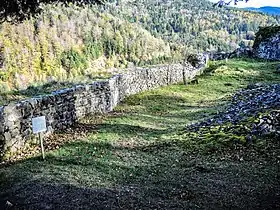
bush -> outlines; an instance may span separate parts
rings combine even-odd
[[[71,49],[71,50],[63,52],[61,56],[61,64],[66,70],[68,74],[70,74],[72,69],[79,70],[84,69],[88,67],[87,62],[87,61],[84,55],[81,54],[73,49]]]
[[[101,43],[96,41],[93,39],[91,40],[87,40],[85,46],[84,50],[84,54],[88,57],[92,59],[95,59],[99,57],[103,54],[102,50]]]

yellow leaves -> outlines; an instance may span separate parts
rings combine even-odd
[[[45,5],[45,9],[38,17],[34,17],[27,19],[21,23],[13,25],[9,23],[3,23],[0,32],[0,44],[3,48],[3,52],[5,60],[5,70],[9,76],[9,81],[12,86],[19,86],[20,79],[15,78],[15,74],[22,75],[30,80],[23,83],[44,82],[48,76],[53,76],[56,80],[66,79],[68,75],[73,78],[83,76],[84,72],[92,71],[85,68],[82,71],[78,69],[71,69],[72,74],[66,74],[66,69],[61,64],[61,57],[63,53],[72,49],[86,59],[86,63],[97,71],[99,69],[115,67],[125,67],[129,61],[136,63],[141,61],[145,62],[165,56],[170,56],[170,46],[161,39],[153,37],[150,32],[144,29],[140,26],[115,17],[107,13],[99,13],[95,7],[78,7],[74,5],[66,7],[59,4],[55,6],[51,5]],[[94,48],[98,52],[96,57],[89,57],[85,51],[85,47],[88,41],[96,42],[99,45]],[[101,61],[95,58],[102,58]]]

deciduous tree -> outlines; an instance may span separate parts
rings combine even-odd
[[[70,3],[82,4],[93,3],[97,3],[101,4],[104,3],[104,0],[1,0],[0,7],[0,20],[3,21],[9,20],[12,21],[18,21],[22,20],[31,14],[38,13],[41,9],[40,4],[43,3],[57,3],[55,2]]]
[[[216,6],[222,7],[227,5],[231,5],[229,4],[234,3],[236,5],[239,3],[237,2],[244,1],[247,3],[249,0],[220,0],[215,4],[213,5]]]

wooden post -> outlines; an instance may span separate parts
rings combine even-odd
[[[45,159],[45,155],[43,141],[43,132],[47,131],[46,123],[46,119],[45,116],[42,116],[38,117],[32,118],[32,130],[34,134],[39,134],[39,137],[41,148],[43,160]]]
[[[41,147],[42,157],[44,161],[45,159],[45,154],[43,142],[43,133],[41,132],[40,131],[39,136]]]

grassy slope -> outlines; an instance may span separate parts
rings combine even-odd
[[[277,63],[267,63],[252,61],[232,60],[221,66],[219,62],[214,64],[213,71],[201,77],[198,85],[174,85],[139,94],[128,98],[116,108],[114,113],[101,117],[88,117],[75,128],[64,133],[56,135],[46,141],[49,147],[60,147],[47,153],[47,160],[43,162],[36,158],[31,158],[17,163],[11,166],[0,168],[1,189],[0,198],[7,199],[24,207],[47,208],[107,208],[111,209],[152,208],[210,208],[245,208],[251,209],[260,208],[279,207],[279,191],[280,187],[279,178],[279,147],[273,151],[269,150],[270,141],[260,141],[261,144],[253,148],[248,148],[240,146],[231,151],[225,145],[216,150],[209,150],[210,145],[184,135],[183,130],[186,124],[192,123],[208,117],[223,109],[233,93],[251,83],[261,82],[270,83],[280,83],[280,76],[273,73]]]

